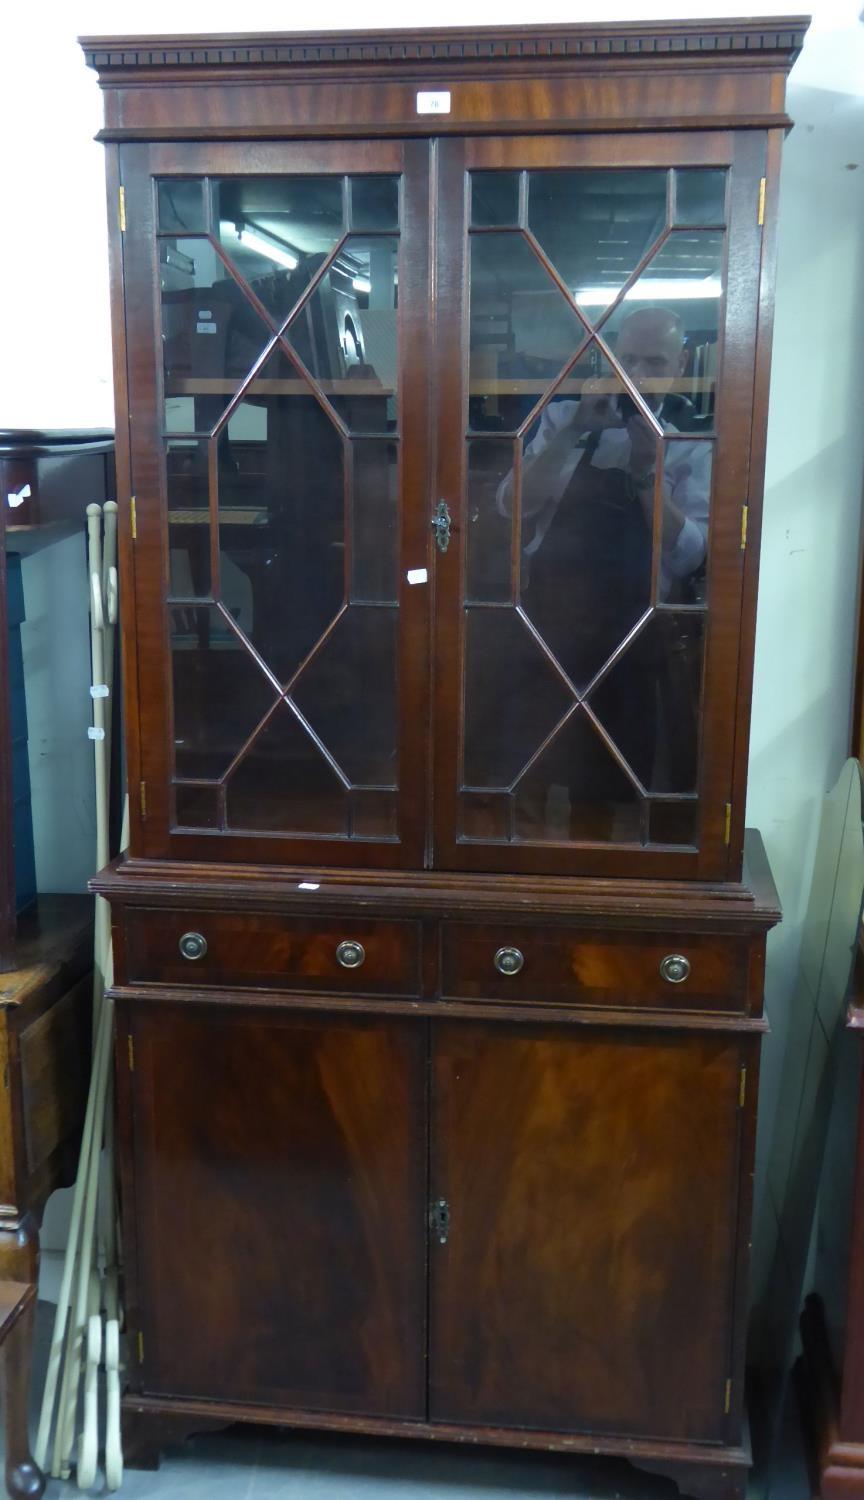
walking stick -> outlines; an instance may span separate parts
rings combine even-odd
[[[70,1229],[53,1332],[36,1447],[44,1468],[57,1404],[51,1467],[53,1477],[69,1477],[82,1373],[84,1386],[83,1425],[78,1444],[78,1487],[90,1488],[95,1481],[98,1462],[98,1367],[104,1351],[107,1389],[106,1480],[109,1491],[118,1488],[123,1478],[119,1396],[119,1334],[120,1316],[117,1263],[117,1233],[113,1176],[113,1005],[105,993],[113,981],[109,910],[103,898],[96,898],[94,948],[92,1075],[71,1213]],[[114,655],[114,628],[117,618],[116,503],[105,505],[105,540],[103,549],[100,533],[103,512],[98,505],[87,506],[93,723],[88,733],[93,742],[96,785],[97,869],[109,861],[109,757]],[[121,848],[128,838],[128,800],[125,806]],[[105,1142],[105,1184],[99,1192]],[[101,1318],[104,1299],[106,1320],[104,1331]]]

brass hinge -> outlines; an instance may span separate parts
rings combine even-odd
[[[766,178],[762,177],[760,180],[758,200],[758,208],[757,221],[759,227],[763,226],[764,221],[766,186]]]
[[[729,1415],[731,1407],[732,1382],[731,1378],[726,1381],[725,1391],[724,1414]]]
[[[726,802],[725,808],[724,843],[729,846],[731,838],[731,823],[732,807],[730,802]]]
[[[133,494],[130,499],[131,534],[133,541],[137,539],[137,517],[136,498]]]
[[[127,1035],[127,1046],[129,1071],[134,1073],[134,1040],[131,1033]]]
[[[143,1334],[139,1331],[137,1335],[137,1342],[138,1360],[139,1364],[143,1364],[144,1356],[144,1343]]]
[[[739,1102],[739,1106],[742,1110],[745,1104],[746,1094],[747,1066],[742,1066],[740,1072]]]
[[[120,186],[118,193],[119,202],[118,207],[119,227],[121,233],[125,233],[126,229],[125,187]]]
[[[139,799],[140,811],[142,820],[146,821],[147,813],[147,805],[146,782],[142,780],[139,784]]]
[[[742,506],[742,513],[741,534],[740,547],[742,551],[746,550],[748,525],[748,519],[749,507],[747,503]]]

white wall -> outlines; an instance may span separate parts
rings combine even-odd
[[[785,908],[785,924],[772,940],[768,980],[769,1009],[775,1034],[766,1052],[763,1157],[784,1049],[783,1006],[797,954],[821,797],[838,773],[848,742],[858,566],[864,424],[861,419],[859,369],[864,303],[864,35],[854,0],[817,0],[815,20],[790,82],[788,108],[797,124],[786,145],[782,180],[777,309],[748,816],[764,833]],[[289,8],[272,0],[248,0],[241,13],[225,0],[126,0],[65,0],[65,4],[18,6],[5,20],[0,72],[3,220],[15,224],[0,236],[3,350],[0,366],[0,411],[4,425],[102,425],[112,421],[102,153],[91,138],[101,124],[100,92],[75,43],[76,34],[286,29],[297,23]],[[441,0],[413,8],[372,0],[361,17],[366,26],[475,24],[740,15],[744,3],[592,3],[574,7],[570,0]],[[315,27],[355,28],[357,6],[332,0],[312,17]],[[789,0],[762,0],[758,13],[785,14]]]

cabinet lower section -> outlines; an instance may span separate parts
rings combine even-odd
[[[743,1443],[744,1346],[765,934],[777,914],[769,899],[705,892],[671,921],[667,895],[637,892],[599,919],[553,886],[541,911],[501,907],[472,928],[469,886],[441,899],[418,885],[377,902],[364,888],[306,911],[290,895],[238,885],[232,927],[220,925],[229,904],[222,876],[217,898],[178,882],[163,896],[151,888],[115,898],[118,1115],[130,1362],[126,1409],[129,1462],[154,1462],[161,1447],[187,1434],[238,1421],[616,1456],[667,1476],[700,1500],[742,1496],[747,1457]],[[335,964],[345,976],[330,992],[325,979]]]

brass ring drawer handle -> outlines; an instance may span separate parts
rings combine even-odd
[[[524,954],[516,947],[502,947],[497,950],[494,957],[495,968],[504,976],[513,976],[520,972],[524,965]]]
[[[179,941],[179,951],[184,958],[191,961],[199,959],[206,955],[208,947],[206,939],[201,933],[191,931],[183,934]]]
[[[660,972],[663,979],[670,983],[675,984],[681,983],[687,979],[691,970],[690,962],[685,956],[678,954],[672,954],[663,958],[660,964]]]
[[[344,940],[339,943],[336,949],[336,958],[341,967],[348,969],[355,969],[362,965],[366,956],[364,947],[361,943],[353,940]]]

